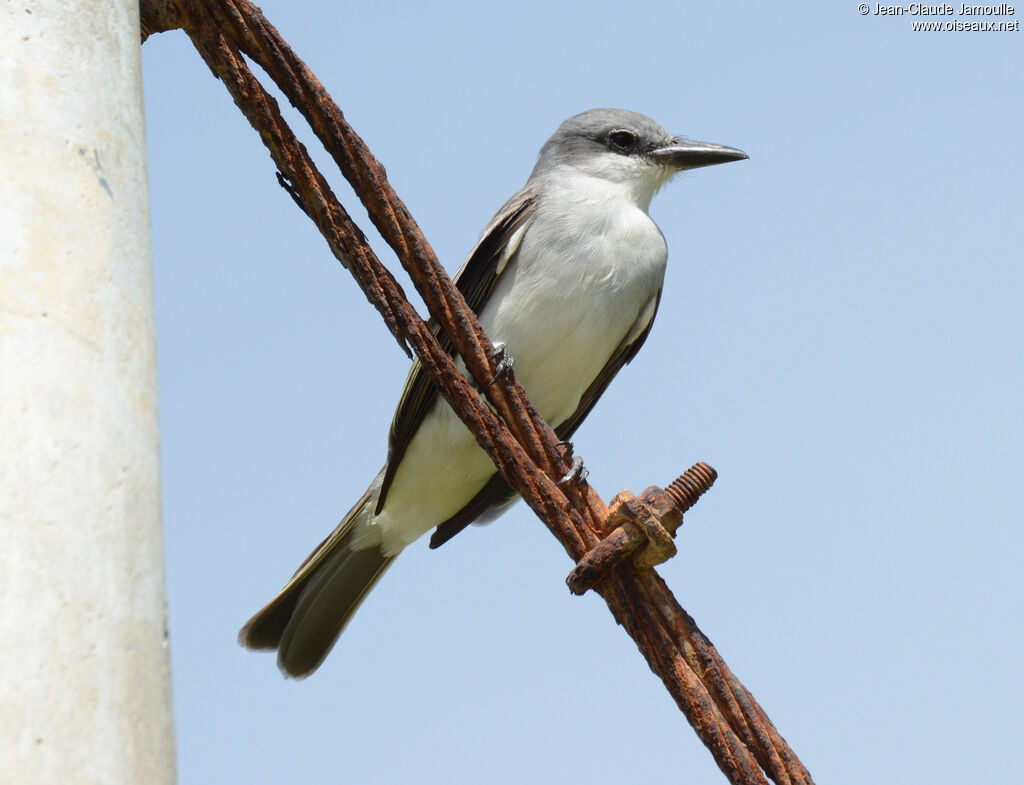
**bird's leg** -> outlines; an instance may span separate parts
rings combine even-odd
[[[573,481],[577,483],[583,482],[589,474],[589,470],[585,466],[582,457],[578,456],[573,456],[573,443],[567,440],[562,440],[556,443],[556,447],[562,448],[566,458],[572,457],[572,465],[570,469],[555,485],[561,486]]]
[[[497,342],[493,344],[493,350],[490,356],[491,361],[496,361],[495,369],[493,379],[486,385],[489,389],[499,378],[511,372],[514,363],[514,359],[507,349],[504,343]]]

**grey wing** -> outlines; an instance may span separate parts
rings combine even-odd
[[[660,288],[656,295],[641,311],[635,324],[605,365],[594,381],[585,391],[575,412],[567,419],[553,428],[560,439],[568,440],[590,412],[617,373],[635,357],[650,333],[661,297]],[[442,545],[479,518],[493,510],[498,513],[518,495],[504,480],[499,473],[495,473],[481,491],[458,513],[437,526],[430,539],[430,548],[436,548]]]
[[[493,218],[455,277],[455,283],[473,311],[478,313],[487,300],[498,278],[516,251],[525,229],[535,212],[537,200],[536,190],[528,186],[510,199]],[[379,513],[383,506],[395,473],[410,442],[437,398],[438,390],[416,359],[411,368],[390,429],[388,459],[375,512]],[[455,353],[451,341],[431,319],[428,323],[445,351],[450,354]]]

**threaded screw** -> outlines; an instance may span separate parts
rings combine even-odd
[[[680,511],[684,512],[691,508],[706,491],[711,488],[718,475],[716,470],[705,462],[698,462],[672,482],[665,490],[678,507]]]

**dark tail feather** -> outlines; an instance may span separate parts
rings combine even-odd
[[[339,550],[320,568],[300,595],[288,622],[282,633],[278,647],[278,664],[283,673],[295,678],[303,678],[316,670],[333,647],[341,633],[365,598],[396,557],[384,555],[375,547],[367,550],[357,551],[347,549]]]
[[[336,530],[311,555],[281,592],[246,624],[239,633],[239,644],[251,649],[278,650],[278,666],[287,677],[303,678],[315,671],[336,643],[337,639],[364,599],[396,557],[383,555],[376,546],[357,551],[350,546],[355,524],[367,506],[373,490],[372,486]]]
[[[277,650],[281,637],[291,617],[301,593],[301,588],[297,587],[290,591],[281,593],[249,620],[241,630],[238,639],[239,644],[252,650]]]

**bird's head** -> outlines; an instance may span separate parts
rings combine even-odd
[[[595,177],[625,185],[633,192],[639,204],[645,209],[655,193],[677,173],[691,169],[749,158],[744,152],[727,146],[690,140],[674,136],[653,120],[639,113],[617,109],[592,109],[565,120],[543,147],[531,179],[544,175],[560,167],[569,167]]]

